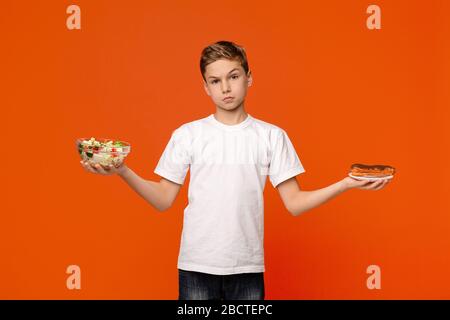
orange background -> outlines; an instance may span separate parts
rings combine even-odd
[[[145,179],[160,180],[153,171],[173,131],[179,125],[214,113],[215,107],[203,90],[198,63],[202,48],[218,40],[231,40],[246,47],[254,81],[246,101],[246,111],[255,117],[286,129],[307,171],[298,178],[302,190],[320,189],[345,177],[352,162],[389,164],[398,168],[394,181],[381,191],[350,190],[327,203],[295,218],[286,211],[278,194],[268,182],[265,192],[266,299],[450,299],[450,246],[449,153],[450,115],[449,78],[450,34],[448,1],[274,1],[270,2],[158,1],[10,1],[1,1],[0,12],[2,79],[3,146],[2,157],[2,212],[0,216],[0,299],[178,299],[178,276],[176,267],[184,208],[187,204],[187,179],[173,208],[160,214],[135,193],[118,176],[106,177],[86,173],[80,165],[74,139],[84,136],[111,137],[132,142],[132,151],[126,163]],[[81,290],[66,289],[66,267],[72,263],[81,267]],[[366,8],[371,4],[380,5],[382,30],[366,29]],[[73,3],[81,6],[81,30],[66,29],[67,7]],[[366,268],[373,263],[381,267],[381,290],[368,290]]]

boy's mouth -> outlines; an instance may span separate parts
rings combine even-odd
[[[222,100],[226,102],[229,101],[231,101],[235,98],[233,97],[226,97]]]

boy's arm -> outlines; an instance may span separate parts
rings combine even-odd
[[[158,182],[143,179],[134,172],[131,169],[124,165],[124,167],[118,174],[128,185],[149,203],[156,209],[159,211],[165,211],[171,207],[179,192],[181,185],[175,183],[163,178]]]
[[[293,177],[281,183],[277,187],[284,204],[286,208],[292,215],[297,216],[302,213],[318,206],[337,196],[343,192],[355,187],[368,190],[378,190],[383,188],[390,181],[381,179],[377,181],[368,181],[370,180],[360,181],[347,177],[335,183],[324,188],[311,191],[301,191],[295,177]]]

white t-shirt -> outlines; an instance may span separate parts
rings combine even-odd
[[[263,193],[267,175],[274,187],[284,181],[305,171],[293,146],[286,132],[279,127],[257,119],[248,114],[247,119],[236,125],[227,125],[220,122],[212,114],[207,117],[184,124],[174,130],[154,172],[162,177],[179,184],[183,184],[188,170],[190,168],[190,179],[188,193],[188,204],[184,211],[184,218],[178,262],[178,269],[222,275],[265,271],[264,260],[264,206]]]

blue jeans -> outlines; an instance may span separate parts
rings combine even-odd
[[[179,300],[264,300],[265,293],[264,286],[264,273],[243,273],[228,275],[217,275],[179,269]]]

